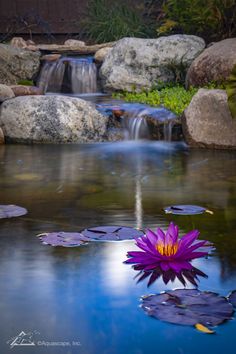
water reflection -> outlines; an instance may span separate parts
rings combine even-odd
[[[221,265],[221,271],[222,279],[229,278],[236,268],[236,240],[234,236],[236,228],[236,168],[236,152],[216,151],[186,151],[183,146],[169,143],[122,142],[117,144],[54,146],[6,146],[0,147],[0,195],[2,204],[13,204],[25,206],[30,212],[26,219],[34,223],[37,228],[37,232],[56,230],[67,231],[78,231],[89,226],[113,224],[142,227],[166,227],[171,218],[181,226],[183,232],[193,226],[188,218],[179,216],[166,216],[162,211],[163,206],[175,204],[195,204],[204,206],[215,211],[213,216],[203,215],[194,217],[193,221],[196,228],[200,229],[202,237],[211,241],[216,245],[218,259]]]
[[[136,275],[137,281],[138,283],[142,281],[147,280],[147,286],[149,287],[153,284],[158,280],[161,279],[166,285],[170,282],[174,283],[177,279],[185,288],[189,283],[195,286],[196,287],[198,287],[199,278],[197,277],[201,277],[208,278],[208,276],[203,272],[199,269],[195,267],[193,267],[190,269],[184,269],[179,272],[176,272],[170,269],[167,271],[163,271],[160,267],[156,267],[154,270],[150,271],[146,271],[142,265],[137,265],[133,266],[134,270],[138,271],[140,272]]]

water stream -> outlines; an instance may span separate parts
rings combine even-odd
[[[50,94],[54,93],[68,95],[84,99],[94,103],[99,110],[103,113],[112,115],[112,111],[116,108],[124,113],[121,118],[121,125],[124,131],[124,138],[128,140],[152,139],[151,127],[162,124],[162,133],[156,133],[155,140],[172,141],[172,130],[176,116],[168,110],[161,107],[154,108],[147,105],[134,103],[126,103],[123,101],[114,99],[109,95],[98,92],[98,71],[92,57],[74,58],[76,57],[62,57],[54,62],[45,62],[38,82],[38,86],[43,89],[45,93]]]
[[[53,62],[46,61],[41,71],[40,78],[39,76],[38,86],[44,90],[44,92],[59,93],[84,94],[82,93],[93,93],[97,92],[97,67],[93,61],[93,58],[89,57],[83,58],[63,57]]]

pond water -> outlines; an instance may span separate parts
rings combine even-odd
[[[192,263],[208,275],[208,279],[200,278],[199,289],[213,291],[225,296],[236,287],[236,152],[226,151],[184,150],[181,145],[156,142],[124,142],[111,144],[44,146],[0,146],[0,204],[16,204],[27,208],[30,213],[20,218],[0,220],[0,311],[1,315],[0,330],[0,353],[14,352],[25,354],[43,353],[123,354],[160,354],[235,353],[234,337],[236,332],[236,319],[216,327],[216,335],[207,335],[199,332],[192,327],[174,325],[159,321],[147,316],[139,306],[141,296],[166,290],[184,287],[179,281],[165,285],[160,279],[148,289],[145,281],[136,284],[135,273],[131,266],[123,264],[127,251],[135,249],[133,241],[115,242],[97,242],[77,248],[54,248],[42,244],[35,235],[49,231],[77,231],[89,226],[104,225],[121,225],[137,227],[166,227],[171,220],[179,224],[182,234],[195,227],[201,231],[201,238],[214,242],[216,249],[210,258],[197,260]],[[161,208],[173,204],[197,204],[214,211],[214,215],[206,214],[191,217],[166,215]],[[7,341],[23,332],[35,332],[32,339],[37,345],[10,348]],[[74,342],[71,346],[52,345],[52,342]],[[45,346],[47,342],[51,342],[50,346]]]

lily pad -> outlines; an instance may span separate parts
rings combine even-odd
[[[95,227],[86,229],[81,232],[84,236],[92,240],[109,241],[117,241],[133,239],[139,237],[143,236],[144,234],[143,232],[130,227],[114,226],[98,226],[100,227]]]
[[[14,205],[0,205],[0,219],[5,218],[9,218],[22,216],[26,214],[27,214],[28,211],[25,208]]]
[[[231,319],[234,311],[232,305],[228,302],[226,298],[212,292],[203,292],[196,289],[179,289],[167,292],[156,295],[150,295],[143,298],[141,306],[147,314],[160,320],[175,324],[192,325],[201,324],[206,327],[219,325],[225,321]]]
[[[178,215],[190,215],[203,214],[207,209],[203,207],[194,205],[172,205],[174,206],[169,206],[164,208],[165,213],[169,214],[167,213]]]
[[[229,302],[236,308],[236,290],[232,291],[228,298]]]
[[[54,246],[73,247],[77,247],[83,245],[89,241],[89,239],[84,236],[80,233],[59,232],[54,232],[52,233],[45,233],[38,235],[43,244]]]

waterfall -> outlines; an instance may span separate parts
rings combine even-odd
[[[46,62],[42,68],[38,83],[38,86],[46,92],[57,93],[70,93],[74,94],[93,93],[97,93],[97,69],[96,65],[91,57],[83,58],[63,57],[54,62]]]
[[[172,133],[173,123],[176,118],[174,114],[167,110],[161,107],[156,108],[145,105],[139,104],[124,104],[122,107],[125,113],[123,119],[122,123],[126,133],[126,138],[129,140],[150,139],[152,135],[151,129],[152,130],[159,126],[162,126],[163,131],[160,135],[160,129],[158,129],[158,140],[171,141],[172,139]]]

